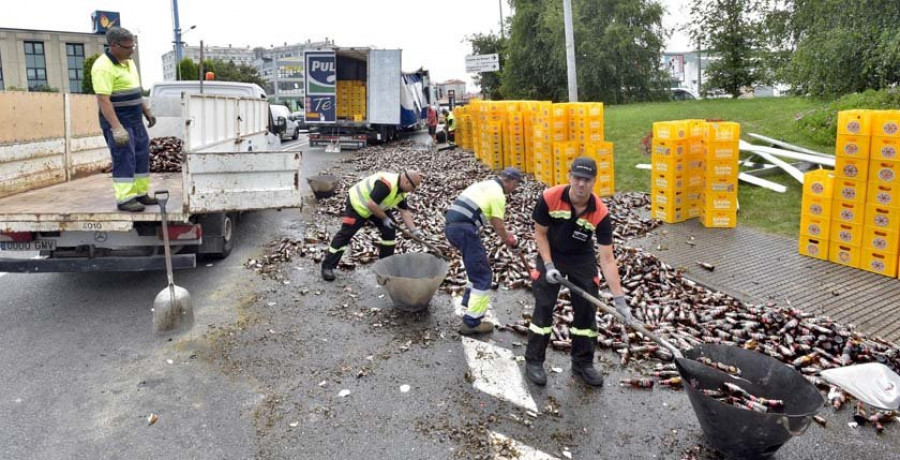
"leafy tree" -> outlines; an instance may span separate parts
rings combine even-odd
[[[191,58],[184,58],[179,62],[178,67],[178,80],[198,80],[199,72],[198,66],[196,64]]]
[[[92,82],[92,78],[91,73],[92,67],[97,58],[99,58],[100,54],[95,54],[84,59],[83,65],[83,75],[81,92],[84,94],[94,94]]]
[[[505,53],[505,48],[506,40],[497,35],[492,32],[488,34],[475,34],[465,38],[471,45],[473,55],[490,54],[498,53],[500,60],[500,71],[479,73],[473,78],[475,84],[479,86],[483,97],[490,100],[498,100],[503,99],[500,89],[501,83],[501,75],[504,70],[506,60]]]
[[[792,52],[791,59],[778,68],[778,75],[798,93],[827,97],[873,89],[888,88],[900,84],[900,24],[900,9],[896,0],[869,0],[862,2],[843,2],[835,0],[778,0],[767,9],[766,16],[772,27],[771,37],[784,49]]]
[[[689,31],[693,42],[701,41],[713,58],[706,69],[706,81],[703,89],[705,93],[721,89],[735,98],[740,96],[742,89],[754,86],[764,79],[762,56],[760,51],[762,23],[759,0],[701,0],[693,4],[691,12],[692,26]]]
[[[265,88],[266,84],[265,80],[260,76],[257,69],[251,65],[243,64],[238,65],[232,61],[214,60],[209,63],[216,75],[216,80],[225,81],[232,81],[236,82],[253,83]]]
[[[573,20],[580,100],[619,103],[657,99],[663,96],[664,79],[659,67],[663,44],[662,7],[654,0],[573,0]],[[507,50],[507,66],[501,76],[503,97],[514,98],[562,101],[568,100],[564,25],[562,0],[510,0],[514,10]]]

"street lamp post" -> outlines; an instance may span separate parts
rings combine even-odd
[[[196,24],[191,26],[187,30],[183,31],[178,25],[178,20],[176,15],[175,42],[175,58],[176,76],[176,80],[180,80],[180,61],[184,58],[183,53],[184,55],[183,47],[185,44],[182,39],[184,35],[197,28]]]
[[[569,102],[578,102],[577,74],[576,67],[574,36],[572,21],[572,11],[571,0],[563,0],[565,27],[566,49],[568,80],[568,86]]]

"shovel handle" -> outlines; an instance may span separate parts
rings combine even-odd
[[[656,342],[671,352],[677,358],[682,358],[683,356],[680,350],[666,340],[649,331],[644,324],[636,320],[632,320],[630,323],[626,323],[624,317],[613,308],[604,303],[565,278],[560,278],[559,283],[567,287],[573,292],[584,298],[605,312],[612,315],[621,322],[628,325],[645,336]]]
[[[413,235],[404,228],[398,225],[394,226],[406,237],[410,238],[416,241],[424,246],[430,250],[437,256],[444,260],[449,262],[450,258],[441,251],[434,246],[427,242]]]
[[[161,210],[164,210],[170,195],[168,190],[159,190],[154,193],[154,197],[156,198],[159,203]]]

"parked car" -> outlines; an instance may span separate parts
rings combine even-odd
[[[695,94],[692,90],[685,88],[671,88],[670,91],[672,100],[678,101],[695,100],[699,99],[699,95]]]
[[[297,140],[299,137],[299,125],[293,118],[289,108],[287,106],[271,104],[270,107],[271,113],[276,125],[285,124],[285,128],[280,135],[282,141],[287,137],[293,140]]]

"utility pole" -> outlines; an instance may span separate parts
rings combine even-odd
[[[699,97],[701,93],[702,81],[702,39],[698,36],[698,41],[697,56],[698,60],[697,67],[698,67],[697,74],[697,96]]]
[[[498,0],[500,16],[500,30],[501,38],[505,38],[503,13],[502,2],[504,0]]]
[[[199,75],[199,90],[200,94],[203,94],[203,83],[205,75],[204,74],[204,49],[203,40],[200,40],[200,52]]]
[[[568,79],[568,84],[569,102],[578,102],[578,97],[577,76],[575,50],[573,25],[571,0],[563,0],[565,28],[566,48]]]
[[[180,79],[180,70],[179,66],[183,56],[183,47],[181,33],[178,4],[177,0],[172,0],[172,5],[174,28],[175,59],[176,69],[176,80]]]

